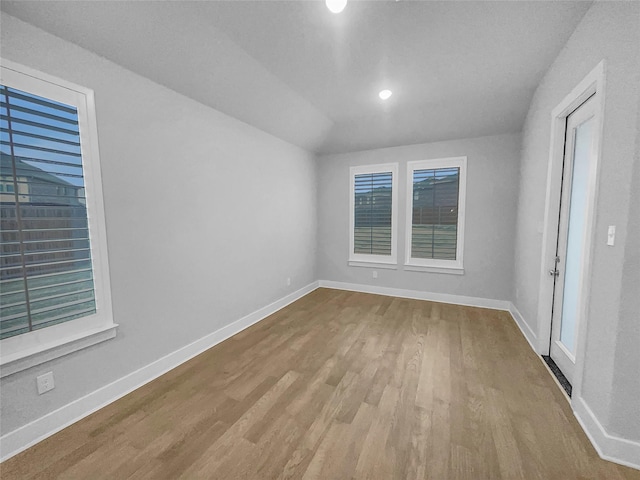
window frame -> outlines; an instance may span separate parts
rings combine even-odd
[[[406,221],[405,236],[406,244],[404,270],[422,271],[434,273],[464,274],[463,258],[464,242],[465,211],[467,175],[467,156],[452,157],[413,161],[407,162],[407,188]],[[414,196],[413,185],[413,179],[415,170],[443,169],[459,168],[458,208],[457,231],[456,260],[428,259],[412,257],[413,209]]]
[[[385,163],[382,164],[355,166],[350,167],[350,173],[349,178],[350,182],[349,219],[349,246],[348,265],[353,266],[389,268],[397,268],[397,239],[398,217],[398,163]],[[392,202],[391,213],[391,251],[390,255],[363,254],[354,253],[355,243],[355,179],[356,175],[370,174],[389,173],[390,171],[392,175],[392,193],[391,198]]]
[[[86,193],[86,202],[92,263],[96,309],[94,314],[0,340],[0,376],[3,377],[115,337],[117,325],[113,318],[103,196],[98,143],[98,136],[94,92],[89,89],[7,60],[1,57],[1,84],[77,107],[83,170]]]

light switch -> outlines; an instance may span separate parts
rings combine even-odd
[[[612,246],[614,245],[615,239],[615,231],[616,227],[612,225],[608,227],[608,232],[607,245]]]

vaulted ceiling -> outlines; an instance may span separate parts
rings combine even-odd
[[[322,1],[83,1],[79,2],[2,1],[2,11],[77,44],[154,81],[299,146],[318,153],[333,153],[520,131],[534,90],[590,5],[582,1],[516,1],[509,2],[351,1],[340,15],[330,13]],[[385,102],[376,95],[383,87],[393,90],[393,96]]]

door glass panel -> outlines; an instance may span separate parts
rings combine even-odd
[[[581,263],[581,259],[584,247],[584,240],[583,236],[585,221],[591,140],[592,118],[575,128],[575,145],[573,155],[573,170],[572,174],[567,249],[562,306],[560,341],[575,356],[575,339],[579,297],[579,287]]]

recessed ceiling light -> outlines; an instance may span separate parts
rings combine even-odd
[[[386,89],[379,92],[379,96],[382,100],[386,100],[391,97],[392,93],[393,92],[387,89]]]
[[[333,13],[339,13],[343,11],[346,6],[347,2],[347,0],[325,0],[326,5],[329,10]]]

